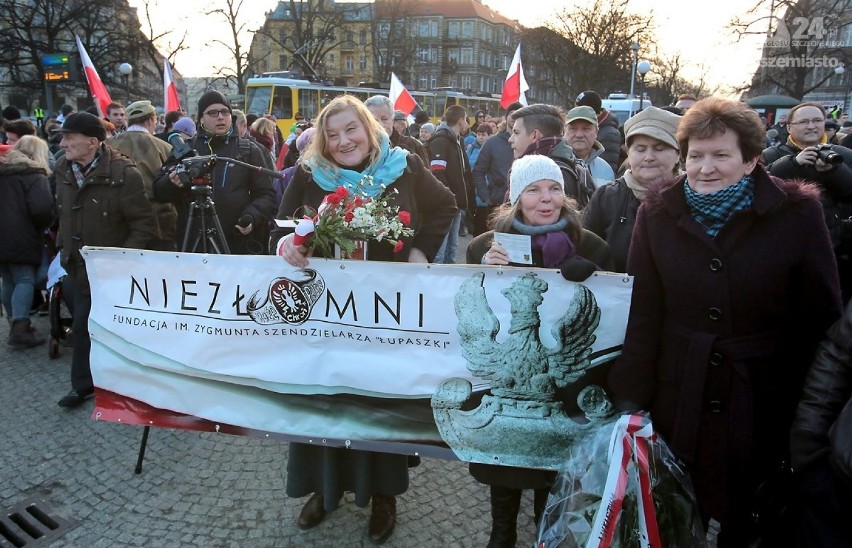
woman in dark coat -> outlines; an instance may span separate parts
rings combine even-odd
[[[583,211],[583,226],[607,241],[615,263],[614,270],[625,273],[630,242],[636,218],[636,213],[648,187],[661,180],[670,178],[679,173],[680,161],[676,135],[681,116],[653,107],[649,107],[627,120],[624,126],[626,138],[628,169],[621,177],[598,188]]]
[[[628,260],[628,273],[635,276],[631,307],[623,353],[607,377],[616,402],[624,409],[650,409],[655,427],[689,469],[706,524],[711,518],[721,524],[719,546],[745,546],[756,535],[751,519],[755,489],[788,458],[788,433],[804,375],[824,331],[841,314],[840,292],[832,251],[817,193],[812,185],[773,179],[758,163],[765,134],[757,114],[741,103],[711,97],[695,104],[682,119],[677,137],[686,166],[686,176],[649,190],[645,201],[639,208]]]
[[[612,261],[607,244],[594,234],[581,228],[575,201],[565,196],[562,171],[553,160],[543,155],[528,155],[514,161],[510,173],[510,202],[497,210],[492,223],[496,231],[530,235],[533,259],[533,265],[517,265],[560,269],[565,278],[572,281],[583,281],[598,268],[611,269]],[[551,471],[471,463],[470,472],[478,481],[490,486],[492,528],[488,546],[492,548],[516,546],[516,524],[523,489],[534,489],[534,515],[538,524],[556,474]],[[474,238],[467,248],[467,262],[473,264],[510,265],[509,257],[499,243],[495,242],[493,229]]]
[[[0,276],[2,280],[2,303],[11,322],[8,344],[14,348],[28,348],[44,343],[45,339],[36,334],[30,323],[29,314],[33,297],[36,272],[43,259],[41,232],[53,221],[55,208],[49,186],[48,148],[45,142],[34,136],[25,136],[20,139],[12,150],[7,153],[0,164]]]
[[[282,198],[277,218],[301,218],[305,207],[316,209],[324,197],[340,186],[354,188],[365,174],[373,176],[375,183],[374,197],[382,196],[392,206],[410,212],[414,235],[403,238],[404,248],[394,254],[392,243],[370,241],[369,260],[425,262],[437,252],[456,212],[453,194],[426,169],[418,156],[390,145],[388,137],[364,105],[356,98],[346,95],[332,100],[318,115],[315,134]],[[395,526],[397,496],[408,488],[408,456],[340,448],[322,447],[294,443],[290,446],[286,489],[289,497],[300,497],[313,493],[299,516],[299,527],[305,529],[318,525],[327,513],[335,509],[345,491],[354,492],[356,505],[364,507],[373,499],[368,533],[373,542],[382,543],[390,536]],[[292,233],[286,235],[279,229],[273,232],[272,242],[277,253],[293,266],[304,268],[308,263],[308,251],[304,245],[294,245]]]

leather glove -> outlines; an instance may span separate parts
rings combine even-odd
[[[574,282],[580,282],[584,281],[598,269],[595,264],[579,256],[575,256],[565,260],[561,265],[560,270],[561,274],[566,280]]]

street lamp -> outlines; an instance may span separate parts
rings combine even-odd
[[[123,83],[127,97],[127,101],[129,102],[130,98],[129,83],[129,77],[132,73],[133,69],[132,65],[126,62],[124,62],[119,65],[118,69],[121,74],[123,79]]]
[[[843,98],[843,111],[849,114],[849,107],[848,109],[849,102],[848,100],[850,92],[850,82],[852,82],[852,77],[845,77],[845,90]],[[846,71],[845,67],[842,64],[834,69],[835,74],[842,77]]]
[[[650,71],[651,67],[650,62],[646,61],[642,61],[637,64],[636,70],[639,74],[641,78],[640,94],[640,100],[639,109],[640,113],[643,109],[644,92],[645,82],[645,78],[646,74]]]
[[[631,47],[633,54],[633,60],[631,73],[630,90],[630,99],[634,98],[634,87],[636,76],[638,57],[639,43],[634,41]]]

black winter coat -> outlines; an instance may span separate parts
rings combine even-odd
[[[439,126],[428,143],[428,149],[430,160],[430,168],[434,175],[439,180],[452,191],[455,197],[457,207],[462,210],[472,210],[476,207],[472,173],[468,158],[457,136],[447,126]]]
[[[212,198],[231,254],[265,254],[268,235],[268,225],[276,210],[275,193],[270,176],[220,159],[211,172]],[[235,159],[259,167],[274,169],[269,152],[250,140],[233,136],[213,136],[202,130],[189,144],[200,156],[214,154],[220,157]],[[190,188],[173,185],[166,173],[154,182],[154,201],[174,203],[178,211],[177,230],[177,245],[180,250],[185,234],[189,206],[193,199]],[[251,215],[253,230],[246,236],[240,235],[235,226],[243,215]]]
[[[596,190],[588,204],[583,210],[583,226],[605,240],[609,246],[614,262],[615,272],[626,272],[629,248],[637,213],[640,203],[626,183],[623,176],[610,183],[603,185]]]
[[[615,115],[603,108],[598,115],[598,127],[599,125],[597,140],[604,146],[605,151],[601,156],[612,168],[614,173],[618,174],[619,168],[619,162],[621,154],[621,147],[623,143],[623,138],[619,128],[619,121]]]
[[[478,157],[473,169],[473,179],[476,191],[480,198],[490,206],[497,206],[505,202],[508,191],[509,172],[514,159],[512,147],[508,142],[510,136],[509,132],[502,131],[487,139],[482,146]]]
[[[38,265],[42,262],[42,230],[51,224],[55,214],[54,204],[48,183],[47,170],[40,166],[18,151],[9,151],[5,163],[0,163],[0,263]]]

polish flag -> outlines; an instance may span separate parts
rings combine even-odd
[[[529,86],[524,78],[521,61],[521,47],[519,43],[515,53],[503,87],[501,98],[501,108],[506,109],[512,102],[519,102],[525,106],[528,104],[524,93],[529,90]]]
[[[174,82],[170,65],[167,58],[164,57],[164,70],[163,74],[164,86],[164,112],[180,111],[181,109],[178,93]]]
[[[393,105],[394,110],[399,110],[408,115],[412,112],[417,105],[417,103],[402,83],[394,73],[392,72],[389,96],[390,100]]]
[[[90,93],[93,98],[98,109],[99,115],[103,118],[106,113],[108,104],[112,101],[109,94],[99,76],[79,37],[75,35],[77,45],[81,58],[89,88]]]

